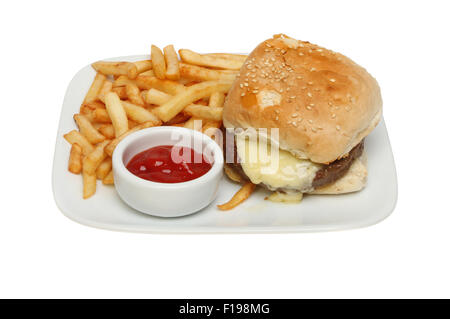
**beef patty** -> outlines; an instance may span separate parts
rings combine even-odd
[[[362,155],[364,148],[364,139],[359,144],[354,147],[346,156],[331,163],[327,165],[323,165],[322,168],[317,171],[312,183],[312,187],[315,189],[325,186],[334,182],[344,176],[348,171],[353,162]],[[248,181],[249,180],[238,161],[236,142],[231,145],[226,143],[227,138],[224,138],[224,148],[225,154],[233,154],[233,163],[226,163],[233,168],[244,180]],[[227,131],[224,136],[231,133]],[[232,151],[231,147],[235,147]],[[234,153],[227,153],[232,152]]]

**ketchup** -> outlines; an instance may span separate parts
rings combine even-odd
[[[143,179],[155,182],[166,183],[177,183],[189,181],[197,178],[205,174],[211,169],[212,165],[203,155],[196,152],[191,148],[169,145],[163,145],[150,148],[137,154],[130,160],[126,166],[131,173]]]

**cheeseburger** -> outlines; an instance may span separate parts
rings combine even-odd
[[[223,111],[223,122],[228,134],[233,134],[232,143],[226,142],[226,154],[233,153],[229,166],[245,180],[260,185],[278,193],[300,198],[302,193],[325,194],[339,194],[358,191],[364,187],[367,179],[366,158],[364,151],[364,138],[373,130],[380,120],[382,111],[382,101],[379,87],[376,80],[363,68],[345,56],[310,43],[296,40],[281,34],[263,42],[255,48],[247,58],[226,98]],[[274,159],[262,158],[260,142],[261,138],[277,148],[276,159],[277,165],[275,169],[266,170]],[[277,138],[271,133],[272,129],[277,129]],[[251,154],[257,154],[253,161],[248,159]],[[253,133],[257,138],[250,138]]]

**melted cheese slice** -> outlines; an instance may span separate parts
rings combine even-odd
[[[306,192],[312,189],[311,185],[316,173],[320,168],[319,164],[312,163],[311,161],[297,158],[287,151],[268,146],[264,143],[260,143],[254,138],[250,138],[244,134],[236,135],[236,144],[238,156],[243,170],[253,184],[264,183],[269,189],[274,190],[278,188],[283,188],[289,190],[294,190],[302,192]],[[264,151],[263,147],[267,148]]]

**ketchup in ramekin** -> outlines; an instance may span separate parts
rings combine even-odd
[[[162,145],[150,148],[135,155],[128,163],[126,167],[131,173],[143,179],[155,182],[164,183],[177,183],[186,182],[201,177],[211,169],[212,165],[203,154],[197,153],[193,148],[170,145]]]

